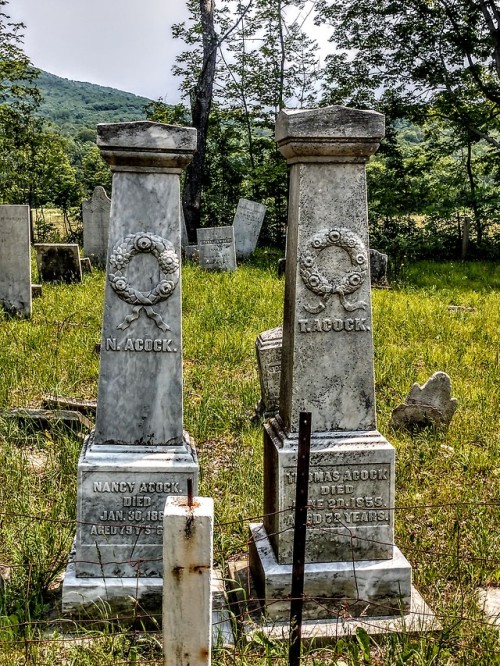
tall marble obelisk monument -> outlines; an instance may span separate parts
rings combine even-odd
[[[98,125],[98,147],[113,171],[113,181],[97,411],[95,432],[86,440],[78,466],[78,485],[77,530],[74,553],[66,574],[63,590],[63,608],[69,612],[87,610],[100,600],[117,609],[133,608],[136,600],[146,609],[161,610],[163,513],[167,495],[187,495],[187,483],[190,478],[196,494],[198,468],[196,456],[188,435],[183,430],[182,391],[181,267],[180,174],[191,159],[196,145],[196,130],[149,122]]]

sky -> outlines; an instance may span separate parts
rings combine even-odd
[[[16,22],[22,21],[26,26],[24,33],[24,49],[34,66],[64,78],[112,87],[152,99],[161,99],[168,103],[180,102],[178,88],[180,80],[171,74],[176,55],[185,49],[183,42],[172,38],[170,29],[172,24],[185,20],[188,16],[185,0],[10,0],[4,11]],[[328,30],[326,26],[314,27],[312,13],[307,20],[306,28],[320,42],[319,54],[322,59],[332,49],[327,41]]]
[[[4,10],[13,20],[25,22],[24,39],[24,50],[35,66],[56,75],[73,80],[85,81],[115,88],[153,99],[161,98],[170,103],[180,102],[177,78],[172,76],[171,69],[177,54],[184,49],[181,41],[172,39],[170,28],[172,24],[183,20],[188,16],[184,0],[10,0]]]

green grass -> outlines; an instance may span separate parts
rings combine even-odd
[[[500,498],[500,267],[492,264],[422,263],[407,266],[393,289],[373,291],[378,428],[397,449],[396,542],[413,565],[415,585],[442,619],[443,630],[434,634],[370,639],[364,636],[306,653],[308,664],[435,665],[500,664],[500,637],[485,624],[477,605],[477,586],[500,584],[500,508],[491,501]],[[233,274],[207,274],[191,263],[183,268],[184,407],[186,428],[196,440],[201,466],[200,493],[214,497],[216,510],[215,557],[219,563],[245,553],[248,518],[262,513],[262,428],[250,422],[259,394],[254,345],[257,334],[281,323],[284,285],[276,276],[276,252],[261,253]],[[59,431],[37,433],[0,420],[0,479],[1,523],[0,560],[8,565],[10,578],[0,599],[0,665],[39,664],[93,665],[163,663],[157,637],[121,629],[72,628],[79,641],[60,642],[62,627],[52,620],[59,617],[57,577],[63,569],[73,536],[76,507],[76,464],[82,441]],[[34,300],[32,321],[0,318],[0,407],[39,406],[45,392],[86,399],[96,396],[99,360],[93,349],[100,336],[104,274],[96,270],[80,286],[44,285],[43,299]],[[391,409],[404,400],[413,381],[421,383],[437,370],[448,372],[459,407],[446,435],[429,431],[413,436],[389,430]],[[215,663],[247,664],[286,662],[286,649],[263,641],[230,653],[216,650]],[[449,305],[464,306],[473,310],[449,311]],[[51,642],[38,641],[44,631]],[[31,520],[33,514],[50,520]]]

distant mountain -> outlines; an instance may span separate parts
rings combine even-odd
[[[112,88],[96,85],[91,83],[74,81],[59,77],[41,70],[37,85],[43,97],[43,101],[40,110],[40,115],[55,124],[62,133],[75,137],[91,139],[95,134],[95,126],[99,123],[140,120],[146,118],[144,108],[151,100]]]

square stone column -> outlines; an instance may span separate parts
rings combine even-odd
[[[334,599],[344,597],[356,578],[355,567],[363,565],[364,570],[367,614],[387,616],[387,604],[396,608],[409,608],[411,593],[411,567],[394,546],[394,449],[376,429],[366,183],[365,165],[384,135],[384,117],[379,113],[334,106],[320,109],[281,112],[276,123],[276,140],[290,167],[289,211],[279,416],[264,425],[264,525],[252,527],[251,564],[261,596],[274,600],[268,611],[272,617],[275,598],[289,575],[293,552],[293,511],[299,415],[302,410],[312,413],[312,433],[309,488],[309,510],[306,549],[306,588],[328,598],[323,605],[333,617],[340,604]]]
[[[118,609],[133,608],[135,597],[149,610],[161,610],[163,517],[166,496],[187,494],[187,480],[191,479],[196,493],[198,469],[196,454],[189,437],[183,430],[182,393],[181,265],[180,172],[190,161],[196,145],[195,129],[148,122],[133,122],[98,126],[98,146],[113,172],[113,182],[96,421],[95,430],[85,442],[78,468],[78,522],[74,553],[63,586],[63,608],[68,612],[87,611],[99,599]]]

